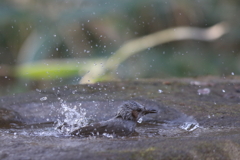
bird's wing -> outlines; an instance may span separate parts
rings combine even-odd
[[[71,135],[84,136],[97,135],[101,135],[104,133],[117,135],[122,136],[126,136],[130,134],[134,131],[136,124],[136,122],[123,120],[120,118],[114,118],[107,121],[99,122],[100,123],[95,123],[91,125],[76,129],[70,133]]]
[[[80,128],[79,128],[75,130],[70,133],[71,135],[86,136],[93,135],[102,134],[104,133],[107,126],[107,124],[103,122],[99,122],[101,123],[95,123],[91,125]]]

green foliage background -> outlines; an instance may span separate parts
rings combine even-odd
[[[173,0],[121,0],[37,0],[1,0],[0,6],[0,95],[21,92],[37,88],[39,89],[53,86],[71,84],[78,84],[82,76],[89,72],[92,65],[99,65],[99,67],[127,41],[136,38],[169,28],[173,27],[184,26],[206,28],[223,21],[230,25],[230,32],[219,39],[212,42],[206,42],[189,40],[166,43],[143,51],[131,56],[118,67],[114,79],[164,78],[167,77],[191,77],[207,75],[216,75],[220,76],[237,75],[240,73],[240,58],[239,54],[240,44],[240,23],[239,19],[240,11],[240,1],[236,0],[223,1],[213,0],[204,1],[202,0],[183,0],[179,1]],[[111,78],[104,80],[112,80]]]

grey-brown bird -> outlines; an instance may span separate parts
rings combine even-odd
[[[135,130],[137,123],[138,120],[143,116],[150,113],[156,113],[157,111],[153,109],[147,109],[136,101],[126,101],[120,106],[119,110],[116,115],[116,116],[110,119],[109,120],[91,124],[91,125],[79,128],[75,130],[70,133],[72,135],[82,136],[101,135],[106,134],[110,134],[114,136],[127,136],[133,133]]]

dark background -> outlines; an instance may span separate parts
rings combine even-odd
[[[179,1],[173,0],[120,0],[88,0],[84,1],[76,0],[2,0],[0,3],[0,95],[10,94],[68,84],[79,84],[82,76],[91,71],[91,67],[101,60],[105,60],[112,56],[121,46],[129,40],[147,35],[170,28],[183,26],[203,28],[207,28],[221,22],[225,22],[230,26],[230,30],[223,36],[211,42],[206,41],[192,40],[173,41],[152,47],[128,57],[125,61],[121,63],[116,72],[114,79],[166,78],[167,77],[194,77],[210,75],[215,75],[223,77],[239,75],[240,71],[240,56],[239,52],[240,32],[239,28],[240,24],[240,0],[234,0],[223,1],[213,0],[183,0]],[[104,80],[113,80],[112,77]]]

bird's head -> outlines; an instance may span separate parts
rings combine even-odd
[[[117,114],[118,119],[119,118],[122,118],[126,120],[132,120],[137,121],[143,116],[150,113],[156,113],[157,111],[153,109],[147,109],[142,105],[135,101],[127,101],[125,102],[121,105]]]

